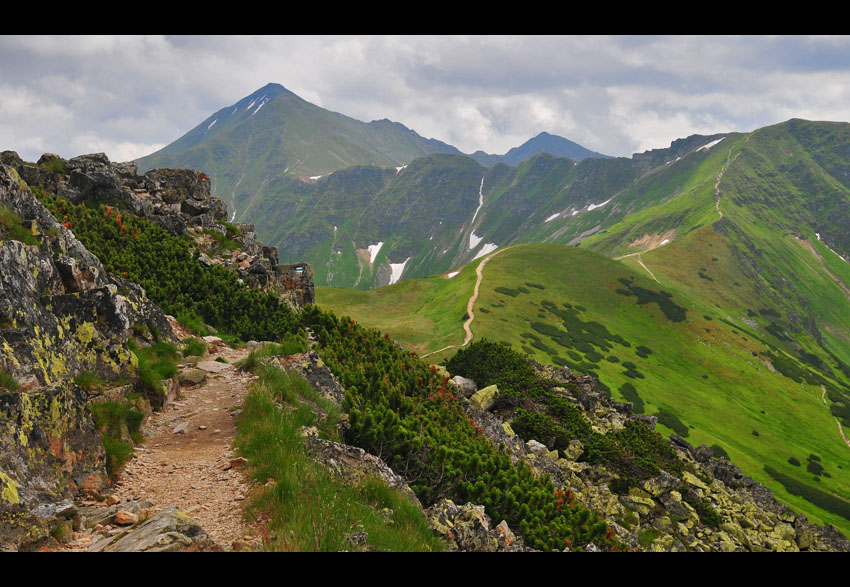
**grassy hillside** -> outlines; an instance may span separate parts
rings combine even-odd
[[[738,321],[738,314],[704,301],[662,273],[662,286],[629,259],[618,262],[574,247],[529,245],[513,247],[492,258],[486,267],[472,327],[475,336],[510,344],[547,364],[567,364],[576,371],[595,375],[613,397],[633,402],[638,410],[659,416],[659,430],[685,435],[692,444],[706,444],[726,452],[746,473],[775,490],[777,496],[816,521],[833,524],[848,533],[850,521],[839,513],[844,500],[825,509],[789,492],[765,471],[765,466],[808,487],[809,499],[823,503],[815,492],[845,500],[850,496],[850,472],[843,467],[848,451],[828,406],[823,403],[820,383],[792,378],[799,373],[811,374],[809,367],[774,343],[763,332]],[[474,283],[473,265],[451,280],[439,276],[366,292],[319,288],[317,303],[385,331],[408,347],[428,352],[462,342],[462,316]],[[840,372],[825,380],[839,390],[846,389],[846,380]],[[706,250],[721,249],[722,237],[716,234]],[[427,358],[441,362],[452,356],[454,349]],[[760,324],[773,316],[757,314],[745,319]],[[677,255],[673,246],[658,248],[658,254]],[[438,340],[427,342],[429,329],[442,333]]]

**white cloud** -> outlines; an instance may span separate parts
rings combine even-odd
[[[1,36],[0,41],[0,149],[16,149],[26,158],[37,158],[44,149],[69,157],[98,146],[116,160],[172,142],[217,110],[235,102],[269,82],[278,82],[311,103],[365,121],[383,118],[398,121],[425,137],[440,139],[468,152],[502,153],[545,130],[604,153],[629,156],[636,151],[667,146],[672,140],[695,133],[708,134],[735,130],[744,131],[796,117],[824,120],[850,120],[850,64],[846,60],[849,37],[751,37],[679,36],[668,37],[550,36],[517,37],[439,36],[337,37],[291,36],[220,37],[114,36]]]

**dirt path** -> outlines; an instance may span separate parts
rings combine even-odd
[[[118,500],[145,499],[153,503],[157,512],[174,504],[199,523],[215,542],[227,550],[234,541],[247,535],[257,536],[256,530],[242,520],[242,504],[250,488],[241,469],[233,464],[232,444],[236,434],[233,411],[242,401],[255,377],[238,371],[232,364],[248,355],[247,349],[234,350],[223,345],[210,349],[209,362],[221,357],[229,363],[220,373],[208,373],[206,381],[199,385],[182,388],[180,398],[162,411],[153,414],[144,424],[146,440],[125,468],[116,484],[114,495]]]
[[[495,256],[512,247],[506,247],[487,255],[477,267],[476,272],[477,277],[473,292],[467,303],[467,313],[468,317],[463,326],[465,333],[465,338],[463,343],[459,345],[451,345],[435,351],[421,355],[422,358],[434,354],[453,348],[466,346],[472,340],[473,336],[471,329],[471,324],[474,319],[474,313],[473,308],[479,294],[480,285],[483,279],[483,270],[486,264]]]
[[[850,447],[850,441],[845,434],[841,422],[834,416],[833,416],[838,428],[839,434],[847,446]],[[822,394],[821,398],[824,405],[828,405],[826,399],[826,389],[823,385],[821,386]]]
[[[652,272],[644,263],[641,257],[641,252],[633,253],[625,255],[615,258],[615,260],[620,260],[629,257],[635,256],[637,261],[647,272],[656,282],[661,283],[655,276]]]

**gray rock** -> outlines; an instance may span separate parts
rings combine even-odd
[[[177,507],[169,507],[134,528],[102,540],[89,548],[89,552],[164,552],[220,550],[200,526]]]
[[[478,390],[478,386],[473,380],[457,375],[452,378],[452,380],[456,386],[460,395],[466,397],[470,397]]]
[[[530,452],[536,456],[542,457],[549,453],[549,449],[545,445],[536,440],[532,439],[526,442],[526,445]]]

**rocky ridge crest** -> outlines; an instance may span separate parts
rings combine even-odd
[[[549,450],[542,439],[523,440],[510,426],[510,411],[501,411],[491,402],[480,404],[477,387],[467,384],[458,386],[467,412],[493,443],[504,445],[515,461],[525,461],[540,475],[549,475],[557,488],[566,491],[581,506],[601,512],[619,540],[633,548],[654,551],[839,551],[850,552],[850,542],[833,527],[811,525],[804,514],[798,514],[777,501],[769,489],[753,480],[724,458],[715,458],[712,449],[706,446],[693,447],[682,437],[671,433],[669,444],[686,466],[684,473],[677,477],[665,471],[620,496],[610,490],[609,485],[618,475],[602,465],[592,465],[582,459],[583,447],[575,439],[566,451]],[[632,414],[632,403],[614,401],[595,389],[595,381],[592,377],[577,375],[565,366],[558,369],[532,361],[538,374],[561,385],[557,390],[580,410],[596,431],[603,433],[622,429],[628,420],[637,420],[654,429],[655,417]],[[709,505],[718,516],[710,526],[689,502],[688,494]]]

